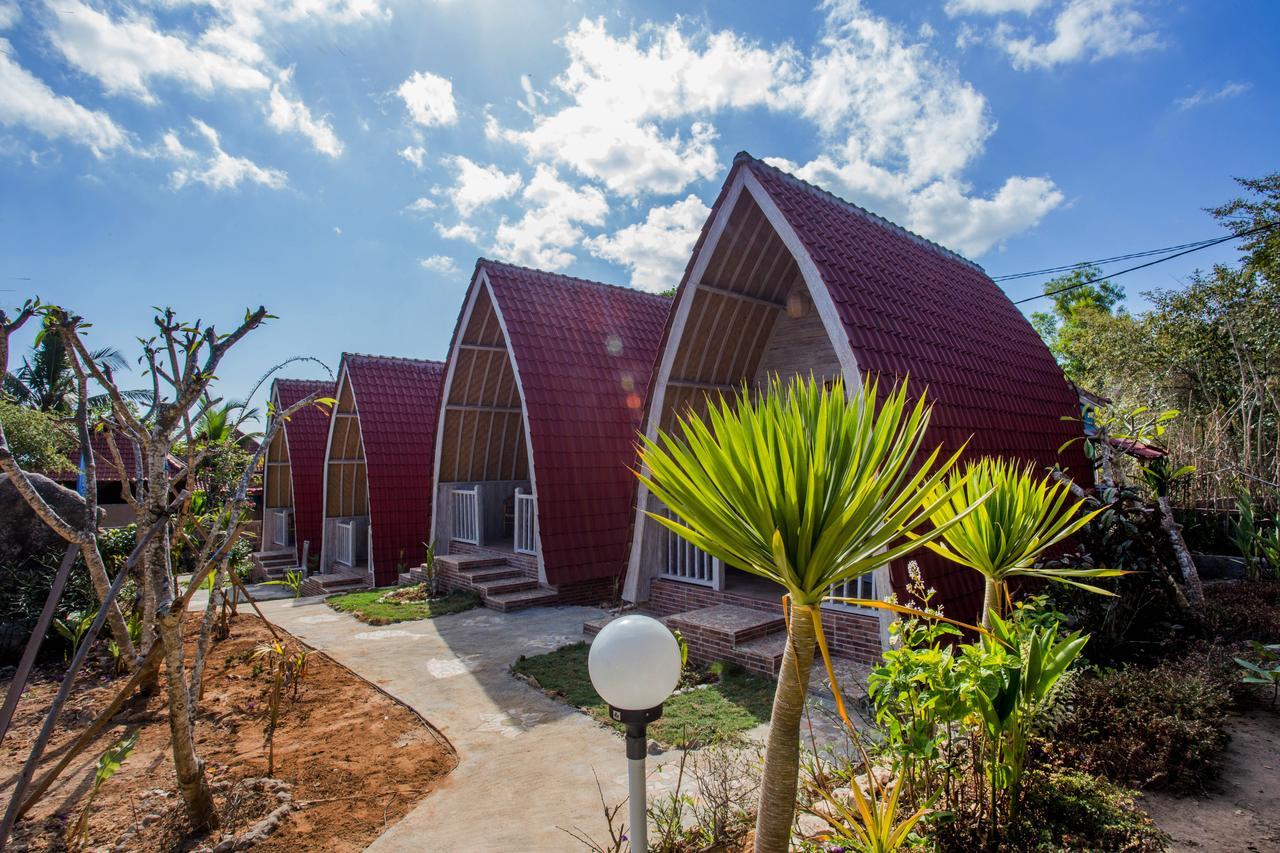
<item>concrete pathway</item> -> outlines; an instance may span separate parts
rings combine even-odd
[[[431,619],[375,628],[328,608],[320,598],[266,601],[260,606],[269,619],[360,674],[422,714],[449,737],[459,753],[459,765],[430,796],[372,844],[370,851],[572,851],[584,848],[559,828],[577,828],[598,839],[608,838],[595,779],[597,775],[610,807],[626,797],[626,767],[623,738],[569,706],[554,701],[510,674],[509,667],[521,654],[538,655],[580,640],[582,622],[602,615],[598,609],[582,607],[538,608],[507,614],[482,609]],[[649,756],[651,797],[674,786],[678,751]]]

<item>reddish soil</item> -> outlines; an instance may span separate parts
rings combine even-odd
[[[264,733],[268,712],[269,676],[251,654],[271,634],[258,617],[242,615],[232,619],[229,637],[215,644],[210,653],[197,728],[197,752],[205,760],[223,825],[217,836],[193,836],[187,829],[172,767],[163,683],[146,704],[124,709],[93,745],[84,751],[16,828],[12,850],[67,850],[66,830],[79,819],[99,755],[134,728],[141,732],[137,747],[93,801],[86,846],[108,849],[185,850],[213,846],[224,833],[242,834],[280,804],[274,792],[244,781],[267,775]],[[289,784],[297,807],[256,850],[360,850],[422,800],[457,763],[449,743],[419,716],[321,653],[311,652],[297,700],[284,699],[275,740],[275,777]],[[6,801],[58,685],[56,670],[35,675],[22,699],[11,730],[0,747],[0,801]],[[57,760],[63,747],[92,721],[124,681],[83,671],[45,754],[45,767]]]

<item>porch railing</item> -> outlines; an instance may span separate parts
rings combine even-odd
[[[354,524],[350,521],[339,521],[336,526],[335,535],[335,561],[349,567],[354,565]]]
[[[517,489],[515,496],[514,513],[514,549],[517,553],[530,554],[536,554],[537,541],[536,536],[536,495],[523,493],[522,489]]]
[[[477,485],[469,489],[454,489],[452,493],[452,517],[453,539],[475,545],[480,545],[480,528],[479,489]]]
[[[288,509],[277,509],[272,511],[272,542],[276,545],[287,547],[293,544],[290,527],[292,511]]]
[[[720,561],[664,527],[655,523],[658,528],[660,565],[659,572],[661,576],[685,582],[708,586],[718,589],[722,588],[720,581],[722,569]],[[668,518],[677,517],[668,509],[664,507],[659,511]]]

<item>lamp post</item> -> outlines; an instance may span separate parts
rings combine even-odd
[[[633,853],[647,851],[647,820],[645,762],[648,723],[661,718],[662,704],[675,688],[679,680],[681,668],[681,651],[672,633],[656,619],[638,614],[629,614],[610,621],[592,642],[588,660],[589,675],[594,688],[609,706],[611,718],[625,726],[628,767],[630,842]]]

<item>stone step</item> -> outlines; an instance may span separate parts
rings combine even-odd
[[[785,621],[780,611],[766,611],[729,604],[722,604],[675,614],[667,618],[667,626],[684,634],[706,635],[726,644],[731,648],[766,635],[785,630]]]
[[[558,593],[552,588],[535,584],[533,588],[510,592],[505,592],[484,596],[482,600],[485,606],[498,611],[507,612],[523,609],[530,607],[555,604],[558,600]]]

